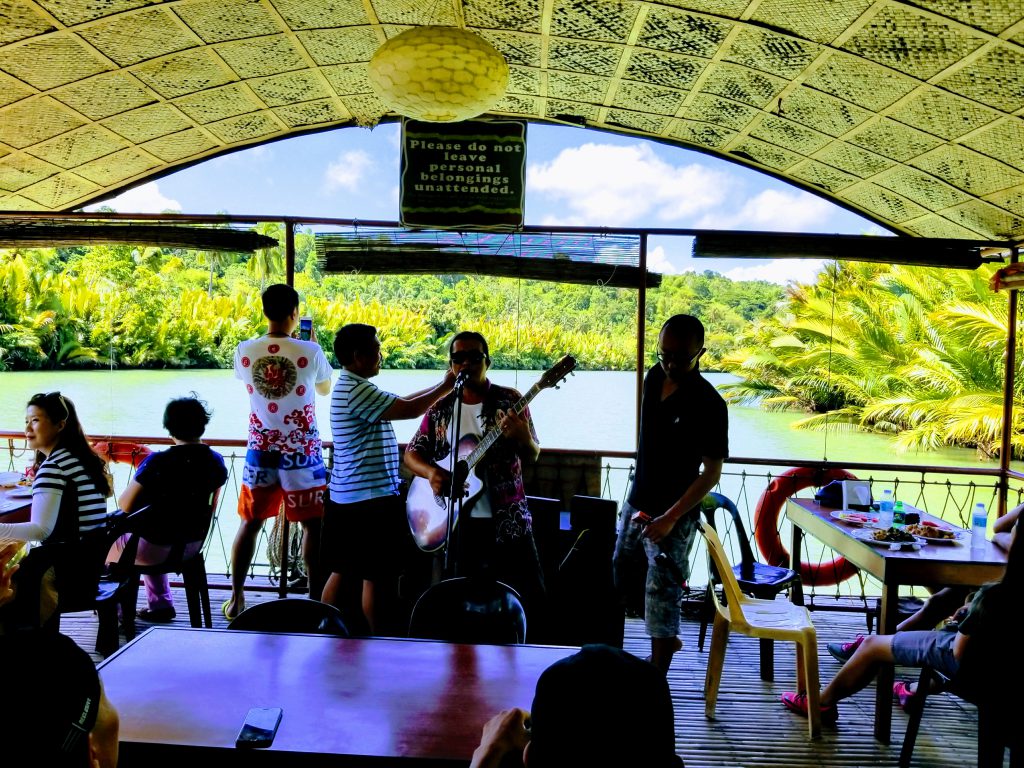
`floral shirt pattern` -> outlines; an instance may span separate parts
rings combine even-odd
[[[483,483],[491,505],[496,538],[499,543],[514,540],[532,533],[532,518],[527,505],[522,476],[522,461],[513,444],[500,437],[490,448],[475,469]],[[418,430],[408,444],[407,450],[414,450],[438,464],[451,453],[449,434],[454,412],[455,396],[453,392],[433,405],[424,416]],[[488,383],[481,416],[487,433],[496,426],[496,412],[508,410],[523,397],[517,390]],[[529,409],[525,408],[521,415],[527,420],[533,439],[538,440]]]

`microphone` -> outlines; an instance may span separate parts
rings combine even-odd
[[[468,382],[469,374],[465,371],[461,371],[457,376],[453,386],[456,389],[460,389]]]

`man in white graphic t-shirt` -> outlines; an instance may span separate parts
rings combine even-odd
[[[306,341],[291,337],[299,321],[299,295],[290,285],[274,284],[262,293],[263,312],[269,323],[266,335],[240,343],[235,352],[234,373],[246,386],[250,401],[248,444],[238,509],[241,522],[232,549],[232,597],[221,606],[226,618],[231,619],[244,609],[243,587],[263,521],[276,516],[283,503],[288,521],[300,523],[304,529],[303,552],[311,596],[319,598],[323,582],[319,567],[320,528],[327,477],[315,415],[314,393],[330,394],[332,368],[315,338]]]

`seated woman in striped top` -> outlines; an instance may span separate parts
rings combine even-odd
[[[25,433],[29,449],[35,450],[35,476],[33,482],[30,520],[26,522],[0,524],[0,538],[45,543],[77,542],[88,531],[105,528],[108,516],[106,499],[110,492],[103,461],[91,449],[77,416],[73,403],[57,391],[33,396],[28,402],[25,421]],[[26,559],[16,581],[23,584],[29,569],[30,558]],[[40,606],[44,622],[47,616],[47,606]]]
[[[54,541],[74,541],[87,531],[105,527],[109,489],[103,460],[93,452],[79,422],[73,403],[58,392],[33,395],[26,408],[25,431],[28,446],[35,451],[35,476],[32,488],[32,504],[30,522],[0,524],[0,538],[39,542]]]

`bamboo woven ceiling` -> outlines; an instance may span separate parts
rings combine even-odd
[[[319,128],[372,125],[396,117],[373,95],[366,65],[379,44],[412,25],[464,25],[497,46],[511,65],[510,86],[493,114],[600,128],[699,149],[768,172],[823,195],[899,232],[920,236],[1024,240],[1024,1],[974,2],[955,0],[706,0],[702,2],[614,0],[222,0],[0,0],[0,211],[57,211],[73,209],[174,169],[230,150]]]

